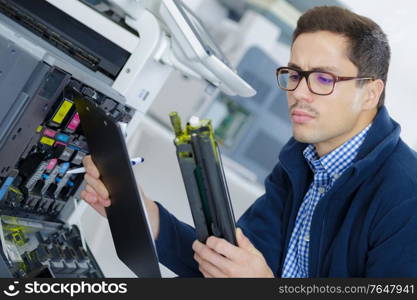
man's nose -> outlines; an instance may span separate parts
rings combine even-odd
[[[294,98],[299,101],[302,100],[302,101],[311,102],[313,101],[313,95],[309,89],[308,86],[307,79],[306,77],[302,77],[297,87],[292,93]]]

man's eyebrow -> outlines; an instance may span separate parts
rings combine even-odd
[[[331,66],[319,66],[317,67],[311,68],[311,69],[307,71],[315,71],[332,72],[338,72],[340,71],[336,68]],[[292,67],[297,69],[302,70],[302,68],[296,64],[294,63],[289,62],[288,65],[288,67]]]
[[[289,62],[288,65],[288,67],[297,68],[295,69],[300,69],[301,71],[301,67],[300,67],[297,65],[293,63]]]
[[[315,67],[310,70],[313,71],[321,71],[328,72],[337,73],[339,72],[337,68],[330,66],[318,66],[320,67]]]

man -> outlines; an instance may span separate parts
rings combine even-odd
[[[160,261],[181,276],[236,277],[417,277],[417,155],[399,138],[400,126],[390,118],[384,104],[384,87],[386,83],[390,57],[390,49],[385,35],[378,25],[371,20],[338,7],[317,7],[308,11],[299,19],[293,38],[289,66],[277,70],[278,85],[288,93],[288,103],[293,129],[293,138],[282,148],[278,163],[265,181],[266,192],[239,218],[237,234],[238,247],[212,236],[203,244],[196,241],[194,229],[178,220],[159,204],[146,200]],[[85,159],[87,187],[81,196],[103,214],[105,206],[111,205],[107,192],[90,157]]]

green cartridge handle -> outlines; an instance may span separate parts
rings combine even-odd
[[[183,133],[181,126],[181,120],[177,112],[171,112],[169,115],[171,122],[172,125],[176,136],[178,137],[182,135]]]

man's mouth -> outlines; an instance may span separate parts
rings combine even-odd
[[[294,123],[300,124],[304,124],[314,119],[315,117],[308,113],[304,111],[298,109],[294,109],[291,113],[291,118]]]

